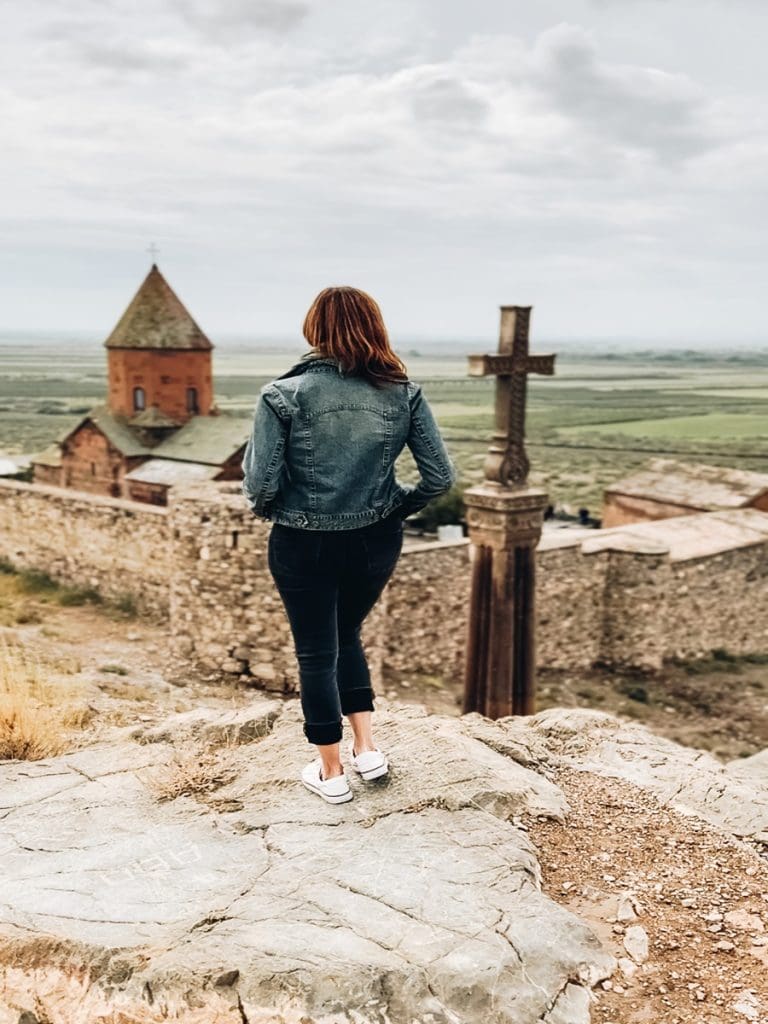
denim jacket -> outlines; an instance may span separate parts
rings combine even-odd
[[[421,386],[411,381],[397,382],[378,390],[362,377],[345,374],[337,361],[311,350],[286,372],[261,388],[254,415],[252,432],[242,460],[242,489],[254,515],[281,524],[309,529],[342,530],[365,526],[396,512],[402,518],[421,509],[432,499],[448,490],[457,479],[457,468],[449,456]],[[421,478],[417,485],[402,485],[395,478],[395,460],[406,445],[411,449]]]

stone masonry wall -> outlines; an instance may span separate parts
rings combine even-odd
[[[536,652],[538,665],[561,669],[568,669],[589,666],[600,658],[604,602],[606,559],[600,555],[585,557],[577,546],[558,546],[544,549],[541,545],[537,552],[536,567]]]
[[[242,496],[239,482],[172,489],[168,508],[13,481],[0,481],[0,556],[20,567],[39,568],[72,585],[93,586],[110,598],[131,594],[142,612],[170,619],[170,669],[182,675],[195,665],[213,677],[230,677],[269,690],[287,692],[298,688],[295,655],[287,619],[267,566],[267,543],[271,525],[253,517]],[[768,652],[768,543],[750,544],[703,557],[672,561],[664,547],[643,542],[634,547],[624,538],[597,532],[587,540],[564,532],[543,537],[537,556],[537,653],[539,666],[575,670],[599,663],[657,669],[667,657],[699,657],[721,647],[739,654]],[[472,545],[463,540],[452,542],[408,543],[384,595],[363,626],[363,637],[376,687],[388,672],[417,673],[461,680],[466,636]]]
[[[239,484],[206,485],[185,491],[173,489],[169,509],[173,526],[174,572],[171,590],[172,651],[181,672],[188,661],[211,673],[225,672],[266,689],[288,692],[297,688],[295,657],[287,619],[268,570],[266,549],[270,525],[253,517],[243,501]],[[375,685],[386,672],[417,673],[461,680],[467,627],[471,548],[467,540],[408,544],[379,603],[364,624],[363,637]],[[576,547],[540,551],[538,562],[538,654],[540,664],[566,668],[590,665],[600,658],[603,647],[603,613],[608,554],[585,557]]]
[[[702,656],[719,646],[740,653],[768,651],[768,545],[756,545],[701,559],[673,563],[662,549],[645,544],[633,548],[602,546],[549,537],[540,544],[537,560],[537,653],[540,666],[567,669],[586,668],[596,663],[656,670],[669,656]],[[208,670],[230,672],[266,689],[295,690],[297,678],[292,642],[285,615],[266,566],[266,547],[270,525],[250,516],[236,485],[218,485],[217,493],[198,491],[190,498],[172,497],[171,513],[176,537],[172,614],[175,650],[180,657],[196,659]],[[379,604],[364,625],[363,636],[375,683],[388,671],[409,672],[462,679],[472,547],[465,541],[408,544]]]
[[[167,619],[169,604],[168,582],[171,572],[171,555],[167,509],[149,505],[12,480],[0,480],[0,556],[17,567],[41,570],[67,585],[96,588],[104,597],[115,599],[132,598],[139,612],[160,620]]]
[[[175,661],[169,672],[183,674],[189,662],[209,673],[225,672],[266,690],[286,693],[297,689],[298,681],[293,642],[284,610],[267,565],[267,543],[271,525],[252,516],[242,496],[239,482],[171,490],[169,508],[173,529],[174,568],[171,583],[171,652]],[[384,598],[366,621],[363,634],[375,686],[381,680],[385,606]]]
[[[753,545],[710,556],[672,564],[672,578],[668,594],[666,616],[667,633],[666,654],[682,658],[697,658],[721,647],[737,655],[768,652],[768,545]]]

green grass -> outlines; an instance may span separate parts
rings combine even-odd
[[[527,434],[533,484],[546,488],[553,503],[573,510],[583,506],[598,514],[604,489],[654,456],[661,455],[768,472],[768,387],[759,386],[765,379],[765,354],[676,352],[580,353],[567,349],[558,354],[555,378],[531,377],[528,390]],[[103,401],[106,385],[105,362],[102,344],[94,342],[63,358],[61,348],[19,345],[0,351],[0,452],[35,452],[49,444],[63,429],[76,423],[78,410]],[[437,349],[406,342],[395,345],[413,379],[421,382],[460,474],[460,484],[466,488],[482,478],[484,457],[493,428],[494,380],[466,376],[466,358],[453,350],[440,357]],[[260,386],[289,367],[291,355],[243,345],[217,348],[213,361],[216,401],[229,412],[250,415]],[[405,483],[416,481],[416,467],[407,449],[398,460],[397,473]],[[492,351],[497,343],[491,337],[486,344],[467,343],[465,352]],[[532,351],[545,352],[557,347],[533,340]],[[125,598],[124,613],[135,614],[135,600]],[[305,349],[297,340],[295,356]]]
[[[31,597],[43,602],[54,602],[64,607],[103,603],[103,596],[94,587],[69,586],[56,581],[47,571],[31,568],[17,568],[8,560],[3,557],[0,561],[0,575],[7,576],[19,595]],[[36,617],[38,613],[33,609],[23,609],[22,614],[29,617],[16,620],[22,622],[38,621]]]
[[[87,603],[96,604],[102,603],[103,599],[100,593],[95,589],[91,587],[81,588],[75,587],[71,588],[67,587],[62,587],[57,597],[58,603],[63,606],[80,606]]]
[[[131,594],[122,594],[113,600],[112,604],[115,609],[122,614],[128,617],[136,617],[138,614],[138,608],[136,598]]]
[[[768,411],[764,414],[714,412],[682,417],[670,417],[658,419],[637,419],[618,422],[591,424],[560,428],[560,434],[571,437],[592,434],[617,434],[632,438],[652,438],[719,441],[723,439],[737,440],[759,438],[768,438]]]

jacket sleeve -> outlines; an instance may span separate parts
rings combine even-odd
[[[457,468],[449,455],[433,414],[420,385],[414,384],[411,399],[411,422],[406,444],[412,453],[420,475],[420,481],[415,485],[400,485],[406,493],[403,501],[397,509],[403,518],[424,508],[430,500],[449,490],[458,478]]]
[[[278,490],[283,467],[289,420],[278,394],[271,384],[262,386],[255,410],[251,435],[246,447],[241,465],[243,473],[242,490],[255,516],[265,519],[269,518],[266,506],[275,496]]]

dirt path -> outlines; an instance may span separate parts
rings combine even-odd
[[[563,789],[572,809],[565,826],[549,821],[530,822],[530,833],[540,852],[545,891],[591,924],[607,950],[621,960],[622,972],[604,988],[592,1013],[595,1024],[737,1024],[768,1021],[768,864],[748,848],[728,839],[704,823],[660,807],[652,796],[630,785],[577,772],[563,770],[554,779]],[[648,936],[648,960],[638,966],[624,947],[624,940],[641,939],[638,928]]]
[[[92,713],[89,717],[89,742],[97,735],[101,727],[159,720],[171,712],[181,712],[205,705],[215,708],[241,707],[251,699],[251,691],[233,686],[211,685],[191,676],[185,685],[172,684],[165,679],[162,666],[167,642],[165,626],[121,614],[116,610],[87,603],[79,606],[61,606],[55,594],[26,594],[15,577],[0,574],[0,638],[19,645],[28,656],[39,661],[56,684],[82,694]]]

